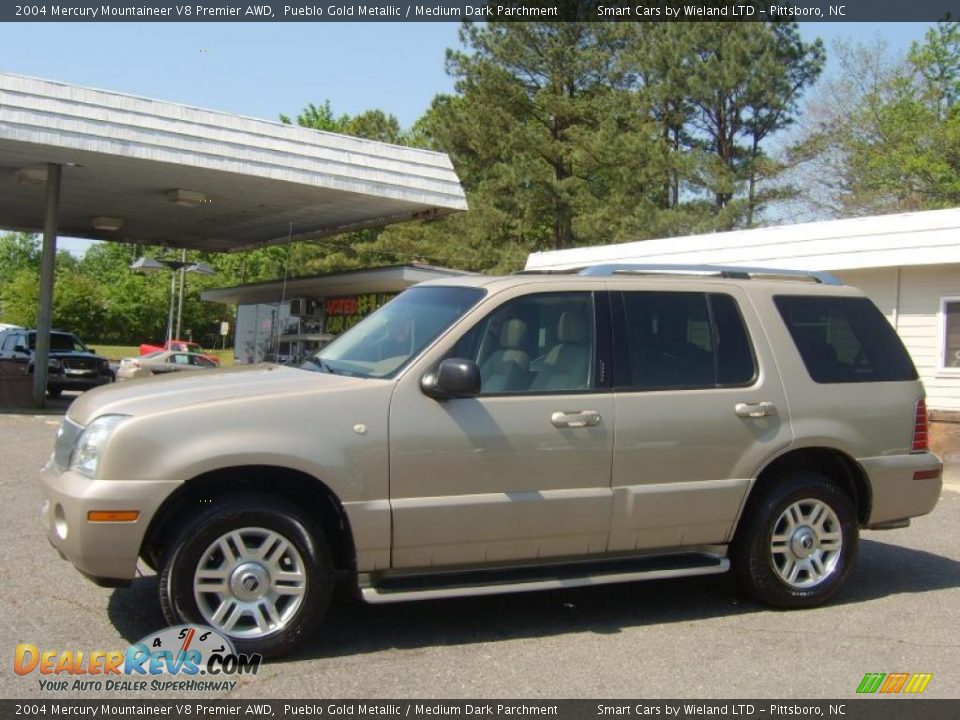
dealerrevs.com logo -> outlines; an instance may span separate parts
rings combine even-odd
[[[262,661],[262,655],[237,654],[229,639],[207,626],[184,625],[169,628],[147,636],[123,651],[40,650],[35,644],[23,643],[16,645],[14,657],[14,672],[21,676],[38,676],[40,690],[52,692],[93,691],[121,692],[162,691],[231,691],[238,682],[230,678],[242,675],[257,675]]]

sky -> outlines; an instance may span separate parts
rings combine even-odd
[[[293,117],[309,103],[319,104],[328,98],[335,113],[355,114],[374,107],[396,115],[402,126],[408,127],[427,109],[435,94],[453,91],[453,81],[444,71],[445,49],[459,46],[458,23],[34,23],[0,24],[0,70],[273,120],[281,113]],[[912,41],[921,39],[929,23],[799,23],[805,40],[822,37],[828,46],[828,74],[831,41],[844,37],[866,42],[877,36],[896,50],[906,50]],[[60,238],[60,246],[80,253],[91,241]]]

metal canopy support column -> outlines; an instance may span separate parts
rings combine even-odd
[[[61,175],[61,165],[54,163],[47,163],[46,198],[40,280],[40,298],[36,329],[36,345],[34,357],[34,375],[33,396],[36,407],[45,407],[52,315],[55,264],[59,215],[59,206]]]

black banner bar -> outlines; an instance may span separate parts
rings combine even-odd
[[[612,21],[616,22],[667,21],[747,21],[792,20],[818,22],[890,22],[960,20],[960,0],[787,0],[780,2],[757,0],[615,0],[609,2],[566,0],[517,2],[513,0],[496,3],[441,0],[430,2],[403,2],[399,1],[365,2],[310,0],[202,0],[193,3],[164,0],[113,0],[106,2],[91,0],[26,0],[0,3],[0,22],[228,22],[371,22],[550,21]]]
[[[331,700],[204,700],[193,698],[178,700],[55,700],[0,700],[0,718],[115,718],[120,717],[159,718],[244,718],[267,717],[279,720],[379,718],[543,718],[565,720],[623,717],[699,720],[716,717],[743,720],[834,718],[838,720],[953,720],[960,715],[960,700],[937,700],[873,697],[869,699],[804,700],[561,700]]]

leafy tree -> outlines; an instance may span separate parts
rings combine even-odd
[[[0,322],[31,326],[35,325],[39,299],[39,274],[41,258],[41,245],[38,237],[27,233],[9,233],[0,236]],[[63,288],[70,284],[71,280],[61,281],[64,275],[75,276],[78,260],[64,249],[57,253],[55,264],[56,272],[54,322],[67,322],[76,315],[76,307],[66,307],[77,298],[67,292],[63,300],[64,313],[58,316],[57,293],[63,294]]]
[[[302,127],[337,133],[394,144],[407,144],[407,138],[403,132],[396,117],[377,109],[369,110],[352,117],[347,114],[335,116],[329,100],[325,100],[323,104],[318,106],[311,103],[296,117],[296,124]],[[288,116],[281,114],[280,118],[282,123],[293,124]]]
[[[824,57],[823,44],[801,42],[796,23],[488,23],[480,27],[465,23],[460,35],[466,50],[448,52],[448,70],[457,80],[455,96],[439,97],[410,134],[452,155],[472,207],[461,238],[474,247],[484,245],[474,234],[493,232],[493,252],[485,267],[499,266],[498,252],[514,258],[532,250],[724,229],[756,223],[761,208],[785,194],[785,189],[770,182],[784,170],[766,151],[771,138],[795,122],[798,100],[820,73]]]
[[[928,30],[923,43],[914,42],[908,55],[908,61],[922,79],[922,85],[927,102],[934,108],[938,120],[945,120],[951,108],[960,102],[960,22],[944,22]]]
[[[805,132],[792,149],[802,182],[807,185],[806,206],[840,216],[901,212],[960,205],[960,30],[956,23],[942,23],[928,32],[923,43],[915,43],[906,57],[892,57],[884,45],[839,44],[837,50],[842,71],[828,81],[808,110]]]
[[[21,269],[8,276],[0,287],[0,308],[2,312],[0,319],[4,322],[29,327],[35,324],[39,300],[39,285],[37,272],[29,269]]]
[[[103,287],[92,278],[74,271],[58,272],[55,283],[52,327],[72,332],[86,339],[102,339],[101,331],[106,312],[103,296]],[[28,327],[35,327],[39,300],[39,288],[36,272],[29,269],[20,269],[0,290],[4,310],[3,321]]]
[[[694,111],[686,88],[690,66],[694,59],[691,51],[695,29],[689,23],[665,23],[643,22],[629,28],[631,37],[623,55],[623,62],[631,83],[640,89],[647,102],[647,111],[656,128],[655,140],[662,167],[659,191],[652,197],[658,209],[665,210],[678,206],[681,202],[681,183],[693,174],[689,151],[693,145],[688,125]]]
[[[391,144],[408,144],[408,138],[402,131],[397,118],[391,114],[387,114],[379,110],[368,110],[350,119],[342,125],[341,131],[345,134]]]
[[[465,22],[460,38],[469,51],[447,51],[447,69],[457,80],[455,100],[442,98],[434,103],[430,132],[439,147],[452,153],[467,188],[486,197],[483,208],[508,221],[506,242],[513,240],[534,248],[565,248],[581,242],[575,219],[595,203],[594,188],[604,186],[604,174],[612,169],[608,152],[598,156],[595,152],[603,149],[595,134],[618,123],[628,131],[635,118],[616,97],[621,81],[615,58],[624,36],[617,25],[585,22],[529,23],[489,23],[479,26]],[[588,13],[590,3],[583,3],[583,13]]]
[[[104,339],[104,322],[107,316],[108,307],[105,296],[105,287],[92,277],[73,270],[58,273],[55,284],[53,314],[53,327],[73,332],[88,341]]]
[[[762,205],[777,196],[760,190],[764,180],[778,175],[783,168],[766,153],[764,144],[775,134],[789,127],[796,119],[798,98],[820,76],[825,56],[822,42],[803,43],[796,23],[647,23],[633,29],[641,34],[629,59],[651,100],[662,139],[670,156],[669,203],[660,203],[675,208],[681,198],[681,186],[694,196],[706,193],[715,203],[718,227],[752,226]]]
[[[22,269],[32,269],[39,270],[41,255],[40,243],[36,236],[26,233],[8,233],[0,235],[0,282],[6,277]]]
[[[342,125],[349,118],[345,115],[337,118],[334,114],[329,100],[325,100],[319,107],[310,102],[305,109],[296,117],[296,124],[300,126],[330,132],[339,132]],[[288,116],[280,113],[280,121],[286,124],[293,124]]]

